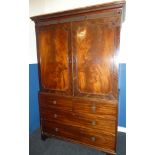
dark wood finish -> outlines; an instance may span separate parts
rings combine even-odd
[[[109,95],[109,96],[113,95],[113,90],[117,91],[113,89],[114,76],[113,69],[115,64],[113,63],[114,59],[115,45],[116,29],[117,31],[116,27],[108,27],[101,23],[104,22],[104,18],[101,20],[87,20],[79,22],[74,22],[73,25],[73,46],[74,56],[76,60],[76,62],[74,62],[74,67],[75,73],[74,75],[75,95],[84,95],[84,94],[92,96],[93,95]],[[117,89],[116,86],[115,89]]]
[[[44,121],[43,124],[43,128],[45,133],[48,133],[52,135],[52,136],[61,137],[74,140],[76,141],[80,141],[80,143],[86,144],[93,145],[97,147],[99,147],[105,150],[111,151],[111,153],[114,149],[115,145],[115,140],[114,142],[115,137],[114,135],[103,133],[105,132],[98,132],[95,130],[84,129],[79,127],[75,127],[70,125],[66,125],[53,122]]]
[[[73,109],[75,113],[86,113],[91,114],[105,116],[103,115],[108,115],[116,117],[115,116],[117,112],[116,109],[117,103],[116,105],[115,101],[109,102],[110,101],[105,102],[107,101],[96,101],[90,100],[88,101],[80,99],[76,100],[78,99],[74,99]]]
[[[117,58],[119,49],[120,33],[120,29],[124,14],[125,1],[119,1],[73,10],[50,14],[33,17],[30,18],[35,22],[37,42],[37,50],[39,73],[40,88],[39,95],[40,123],[41,121],[41,137],[44,141],[48,137],[55,137],[90,146],[110,154],[116,154],[118,105],[118,69]]]
[[[64,110],[68,112],[68,111],[72,111],[72,101],[70,99],[63,97],[58,97],[48,94],[40,94],[39,99],[40,97],[40,107],[42,108],[51,109],[55,109]]]
[[[70,37],[70,25],[68,24],[59,24],[55,25],[51,25],[42,27],[37,29],[38,35],[38,48],[40,55],[41,82],[42,88],[52,90],[50,91],[57,92],[63,92],[69,94],[73,93],[72,92],[72,82],[71,84],[72,76],[72,72],[71,68],[70,61],[72,57],[70,53],[70,43],[69,45]]]
[[[75,17],[76,15],[80,15],[84,16],[82,15],[94,14],[98,13],[105,12],[112,10],[118,10],[116,11],[121,13],[118,14],[123,14],[122,19],[124,19],[125,3],[126,3],[125,0],[122,0],[118,1],[107,3],[95,5],[87,7],[85,7],[77,9],[65,11],[49,14],[42,15],[31,17],[32,20],[35,21],[36,24],[39,24],[40,22],[44,22],[56,19],[57,21],[59,18],[59,22],[61,21],[60,19],[68,18],[71,17]],[[123,11],[120,12],[120,10],[121,10]],[[115,15],[114,13],[113,15]]]
[[[48,115],[49,116],[51,116],[47,118],[47,116],[46,114],[45,117],[46,115],[46,117],[41,118],[45,121],[47,121],[60,124],[63,125],[67,125],[75,127],[79,127],[79,128],[92,131],[99,132],[111,135],[115,135],[115,126],[114,128],[115,123],[112,121],[101,119],[96,121],[94,120],[91,121],[91,120],[81,118],[73,116],[72,118],[67,118],[72,115],[69,115],[65,117],[59,114],[55,114],[53,115],[54,118],[53,119],[52,116],[51,115]],[[111,126],[106,127],[106,124]],[[58,117],[56,120],[55,116],[56,117]]]
[[[102,117],[95,115],[86,115],[74,114],[74,112],[70,112],[62,111],[52,108],[54,109],[50,109],[42,108],[41,111],[41,119],[49,121],[52,121],[68,125],[80,127],[82,128],[86,128],[95,130],[99,130],[106,133],[115,134],[115,131],[116,121],[114,117]]]

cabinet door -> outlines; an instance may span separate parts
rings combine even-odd
[[[54,24],[54,25],[38,27],[37,30],[38,53],[39,60],[40,64],[40,73],[41,89],[50,90],[48,91],[56,93],[61,94],[72,94],[72,74],[70,62],[71,57],[70,46],[69,41],[70,43],[70,25],[71,24],[68,23],[64,24]]]
[[[98,97],[96,96],[111,98],[117,98],[117,67],[115,66],[114,59],[117,48],[119,37],[118,39],[119,33],[119,27],[115,26],[112,26],[116,23],[111,24],[110,22],[106,23],[104,19],[100,20],[94,20],[96,19],[92,20],[88,20],[86,21],[74,22],[72,25],[73,49],[74,55],[74,94],[80,96],[92,96]]]

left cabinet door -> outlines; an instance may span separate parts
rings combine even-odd
[[[64,24],[56,24],[45,26],[36,27],[37,43],[38,54],[38,58],[40,74],[40,81],[41,89],[49,91],[53,93],[60,94],[66,94],[71,95],[72,93],[72,69],[71,63],[72,57],[70,43],[70,26],[69,22]]]

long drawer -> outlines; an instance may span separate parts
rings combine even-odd
[[[59,137],[72,140],[85,144],[98,147],[99,148],[101,148],[101,150],[105,150],[113,152],[114,149],[115,151],[115,136],[108,134],[96,132],[95,130],[93,131],[80,128],[72,126],[67,125],[63,125],[59,123],[51,122],[47,121],[43,121],[42,126],[42,128],[43,132],[47,133],[53,136]]]
[[[71,112],[59,111],[61,110],[53,109],[43,109],[42,107],[41,112],[41,117],[43,120],[52,121],[59,123],[63,123],[63,124],[75,126],[84,128],[88,128],[92,130],[100,130],[100,132],[110,133],[111,134],[115,134],[115,130],[116,122],[115,120],[106,119],[101,117],[99,117],[95,115],[85,115],[75,114]]]

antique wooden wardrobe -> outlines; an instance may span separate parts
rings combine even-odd
[[[39,99],[41,130],[41,135],[42,139],[49,137],[55,137],[90,146],[110,154],[116,154],[117,128],[118,100],[118,68],[116,60],[119,48],[120,29],[123,19],[123,15],[125,3],[124,1],[119,1],[88,7],[73,10],[50,14],[32,17],[31,18],[35,23],[37,43],[37,48],[40,84]]]

